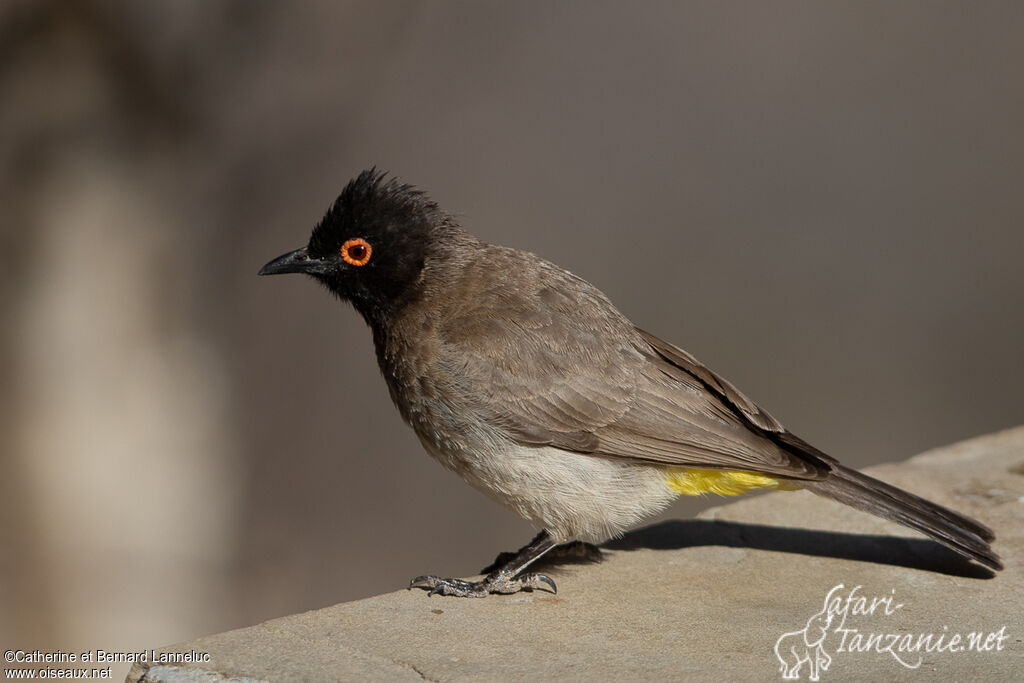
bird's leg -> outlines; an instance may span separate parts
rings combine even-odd
[[[604,558],[604,553],[597,545],[577,540],[557,545],[544,555],[545,562],[553,564],[589,564],[601,562]],[[494,561],[479,572],[483,574],[487,574],[505,564],[519,553],[509,551],[499,553]]]
[[[539,533],[533,540],[488,574],[483,580],[474,582],[451,578],[443,579],[436,576],[421,576],[414,579],[409,586],[427,589],[430,595],[438,594],[462,597],[484,597],[493,593],[505,594],[548,587],[553,593],[557,591],[554,581],[545,575],[534,573],[521,574],[522,571],[557,544],[546,530]]]

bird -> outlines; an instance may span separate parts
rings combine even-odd
[[[359,313],[371,329],[378,364],[394,403],[429,455],[481,492],[529,521],[540,532],[516,553],[503,553],[481,580],[418,576],[409,585],[446,596],[474,597],[558,588],[549,576],[527,570],[555,546],[573,543],[599,544],[620,535],[682,495],[738,495],[755,489],[804,490],[910,527],[994,571],[1003,565],[991,547],[995,534],[979,521],[845,466],[787,430],[780,422],[687,352],[634,325],[596,286],[531,252],[489,244],[468,233],[425,192],[373,167],[349,181],[312,231],[307,244],[266,263],[258,275],[297,273],[310,276]],[[626,239],[619,247],[628,254],[633,248]]]

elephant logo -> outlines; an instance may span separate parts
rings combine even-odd
[[[780,664],[779,670],[784,679],[794,680],[800,678],[800,670],[806,664],[808,668],[808,678],[812,681],[819,681],[821,672],[829,669],[832,659],[823,646],[830,632],[834,611],[829,609],[829,603],[834,593],[844,587],[840,584],[834,587],[826,596],[822,610],[809,618],[804,628],[796,631],[785,633],[777,640],[774,650]]]

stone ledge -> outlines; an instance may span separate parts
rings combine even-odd
[[[476,600],[430,597],[420,590],[404,590],[283,618],[161,649],[157,652],[209,652],[209,663],[136,664],[126,680],[169,683],[235,680],[396,680],[681,678],[703,680],[779,680],[781,664],[773,648],[784,633],[802,630],[822,607],[828,591],[843,583],[834,595],[846,597],[855,585],[864,597],[891,597],[900,607],[887,616],[881,605],[873,616],[849,615],[843,628],[901,636],[1003,633],[989,640],[992,651],[909,653],[902,658],[920,667],[911,673],[889,653],[841,651],[838,614],[821,648],[832,660],[821,680],[892,679],[911,674],[958,680],[1008,680],[1024,672],[1024,435],[1022,427],[931,451],[904,462],[867,469],[874,475],[980,519],[994,529],[1006,569],[996,576],[906,529],[803,492],[762,495],[708,510],[696,520],[667,522],[638,530],[606,546],[606,560],[599,564],[562,566],[545,569],[559,581],[559,594],[527,593]],[[809,679],[808,664],[798,674]],[[854,632],[844,632],[852,645]]]

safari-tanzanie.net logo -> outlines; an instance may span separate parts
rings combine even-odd
[[[822,673],[828,670],[835,657],[889,657],[897,664],[908,669],[916,669],[923,663],[925,655],[954,656],[969,653],[990,653],[1002,651],[1007,637],[1005,625],[994,631],[955,631],[944,625],[931,632],[912,633],[899,630],[899,612],[905,605],[896,601],[894,588],[886,596],[870,596],[863,594],[861,584],[846,591],[844,584],[837,584],[826,594],[822,608],[808,619],[803,628],[781,635],[776,642],[774,650],[780,664],[778,668],[784,679],[799,679],[804,672],[810,681],[818,681]]]

